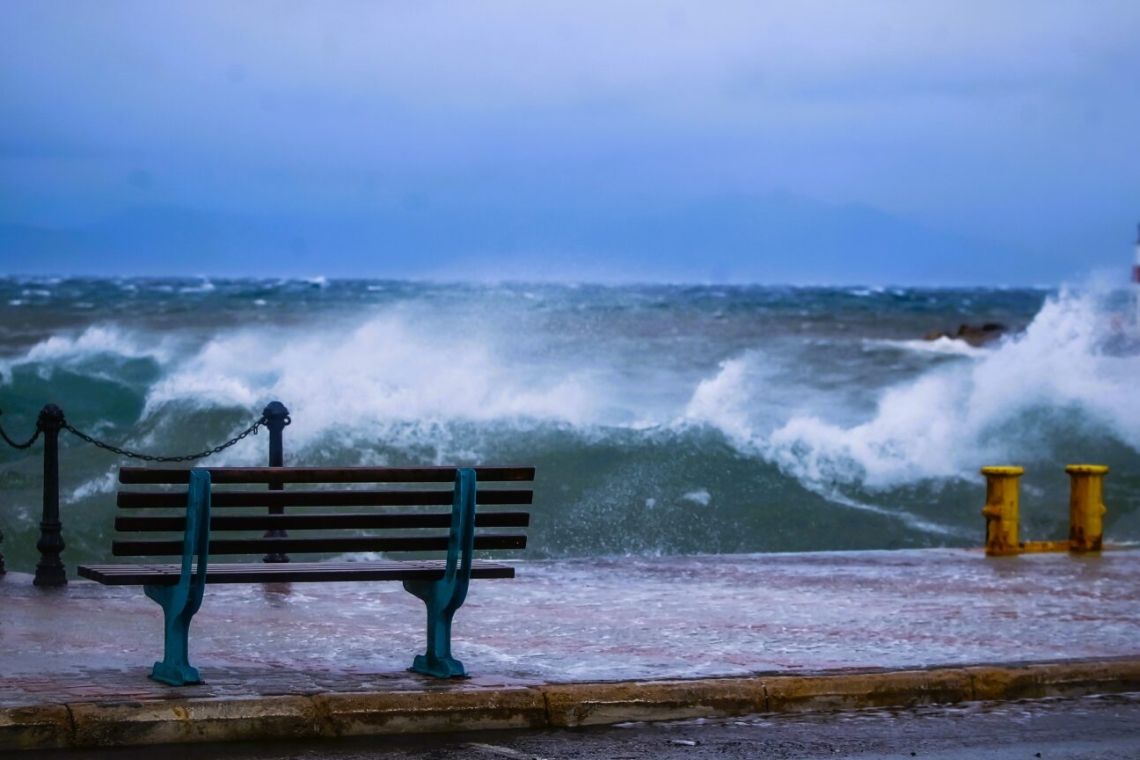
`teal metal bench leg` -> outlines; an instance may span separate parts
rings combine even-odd
[[[199,671],[188,663],[188,635],[189,625],[195,610],[191,612],[187,606],[187,596],[183,588],[176,587],[147,585],[143,587],[147,596],[161,605],[164,613],[164,660],[155,663],[150,677],[154,680],[174,686],[178,686],[201,683]]]
[[[451,630],[453,617],[466,598],[471,572],[476,504],[476,476],[473,469],[459,469],[456,474],[451,525],[446,568],[444,578],[438,581],[404,581],[404,588],[425,602],[427,610],[427,646],[425,654],[417,655],[410,670],[441,678],[467,677],[463,663],[451,656]]]
[[[466,677],[466,672],[462,662],[451,656],[451,628],[455,609],[449,609],[450,591],[442,581],[404,581],[404,588],[425,602],[427,609],[427,653],[415,656],[411,671],[442,678]]]
[[[190,472],[181,573],[179,582],[172,586],[144,585],[145,595],[161,605],[164,615],[164,660],[155,663],[150,677],[154,680],[174,686],[180,686],[201,683],[199,671],[188,663],[188,631],[191,620],[200,607],[203,597],[208,556],[210,501],[210,480],[208,470],[195,469]],[[198,559],[197,569],[192,566],[195,553]]]

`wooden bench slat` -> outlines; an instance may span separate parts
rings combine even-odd
[[[211,508],[248,507],[332,507],[367,506],[450,506],[453,499],[453,490],[431,490],[409,491],[387,490],[282,490],[234,491],[214,490],[211,499]],[[186,493],[175,491],[119,491],[117,498],[117,507],[132,509],[153,508],[186,509]],[[509,490],[481,489],[477,495],[480,506],[527,505],[533,503],[533,490]]]
[[[449,538],[445,536],[376,536],[316,538],[286,538],[210,539],[209,555],[276,553],[330,553],[447,551]],[[112,540],[112,556],[177,556],[183,554],[183,542],[179,540]],[[525,535],[476,535],[474,541],[474,550],[505,550],[525,548],[526,539]]]
[[[326,468],[304,467],[248,467],[208,468],[213,484],[339,483],[387,483],[391,482],[420,483],[448,483],[454,480],[457,467],[342,467]],[[187,484],[189,480],[189,469],[122,467],[119,472],[119,482],[126,484]],[[487,466],[474,468],[479,483],[502,481],[534,481],[535,468],[518,466]]]
[[[119,491],[112,555],[137,558],[125,564],[78,566],[79,576],[110,586],[141,585],[162,608],[166,631],[163,660],[155,662],[151,678],[176,687],[200,682],[199,671],[187,660],[189,619],[199,610],[205,583],[263,584],[305,582],[398,581],[427,604],[427,649],[413,660],[413,671],[440,678],[466,677],[464,664],[450,656],[451,619],[466,597],[468,579],[514,578],[513,566],[474,558],[471,553],[525,549],[530,516],[516,506],[532,504],[535,467],[483,467],[471,469],[451,467],[373,468],[347,467],[319,468],[249,467],[200,470],[132,467],[118,470],[121,484],[189,487]],[[305,554],[334,555],[334,560],[289,561]],[[351,562],[377,552],[394,553],[397,557]],[[241,555],[238,562],[217,562],[223,555]],[[479,505],[499,507],[499,511],[479,510]],[[446,580],[449,565],[457,575]],[[336,484],[385,484],[360,487]],[[289,489],[285,484],[312,484]]]
[[[441,513],[290,514],[236,515],[212,516],[210,522],[211,533],[222,531],[281,530],[346,530],[448,528],[451,522],[451,512]],[[185,517],[139,516],[120,516],[115,519],[115,530],[122,532],[144,532],[185,531]],[[477,528],[524,528],[529,526],[529,512],[477,512],[475,523]]]
[[[410,580],[437,580],[443,577],[445,562],[441,560],[412,561],[283,563],[279,564],[253,563],[210,565],[207,571],[207,583],[260,583]],[[79,576],[108,585],[174,585],[179,580],[180,566],[176,564],[141,564],[137,565],[109,565],[79,566]],[[515,570],[512,566],[475,559],[472,568],[472,577],[479,579],[503,579],[515,577]]]

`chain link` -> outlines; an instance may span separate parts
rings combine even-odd
[[[27,449],[35,443],[41,433],[41,430],[37,424],[35,432],[31,438],[26,443],[20,444],[16,443],[8,436],[4,430],[0,426],[0,435],[7,444],[16,449]],[[0,410],[0,416],[4,413]]]
[[[247,429],[228,441],[211,449],[194,454],[167,457],[149,455],[131,451],[97,440],[73,427],[66,422],[62,425],[62,429],[66,430],[86,442],[118,455],[147,462],[186,462],[204,458],[220,452],[231,447],[252,434],[257,434],[258,428],[267,423],[266,417],[262,417]]]

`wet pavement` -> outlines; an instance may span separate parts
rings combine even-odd
[[[191,627],[191,659],[207,683],[173,690],[145,677],[162,648],[162,613],[137,587],[111,588],[80,580],[50,592],[33,587],[29,575],[10,573],[0,581],[0,707],[83,701],[219,698],[446,689],[450,691],[524,687],[545,683],[679,679],[868,668],[898,669],[965,664],[1129,657],[1140,654],[1140,551],[1122,550],[1091,557],[1052,554],[990,559],[973,550],[915,550],[890,552],[598,559],[519,563],[515,580],[474,582],[467,603],[456,616],[453,649],[474,678],[446,684],[405,672],[414,654],[422,650],[423,605],[395,583],[301,584],[274,586],[211,586]]]

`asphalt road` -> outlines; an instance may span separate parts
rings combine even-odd
[[[963,705],[895,710],[870,710],[804,715],[769,715],[740,719],[647,724],[558,732],[489,732],[412,737],[383,737],[335,742],[266,745],[190,746],[39,754],[43,760],[86,758],[93,760],[139,760],[160,757],[194,760],[502,760],[605,758],[612,760],[698,760],[740,758],[763,760],[859,759],[904,760],[923,758],[930,760],[1138,760],[1140,756],[1140,694]]]

